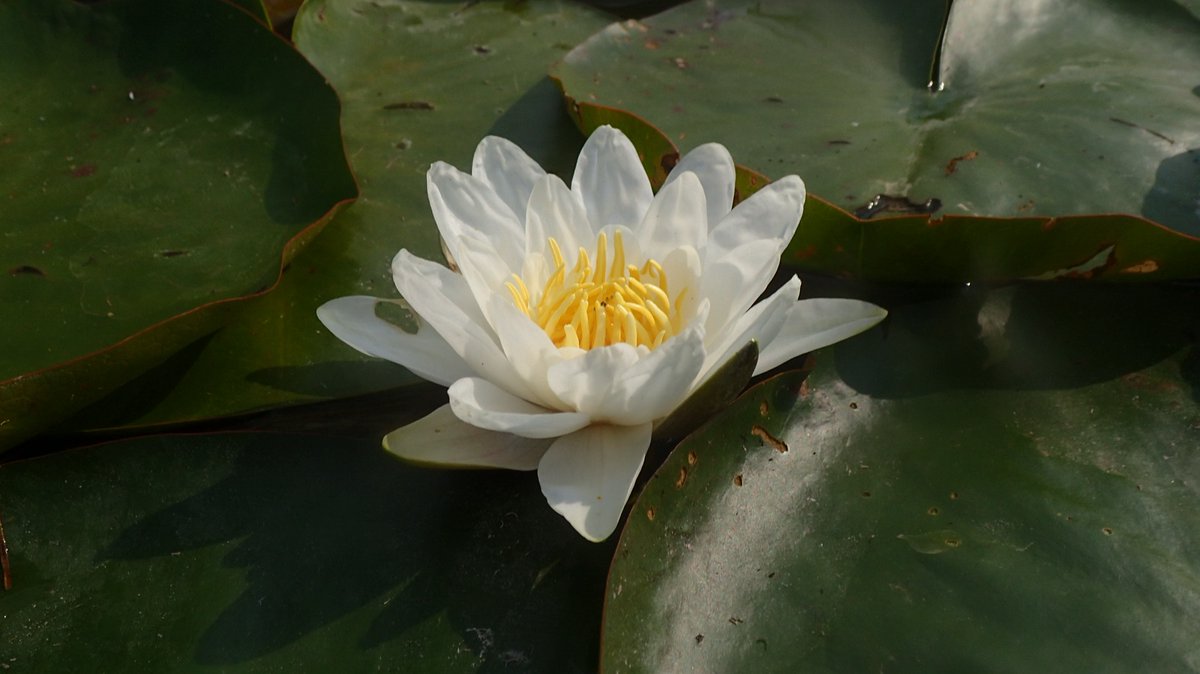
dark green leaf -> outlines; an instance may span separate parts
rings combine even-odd
[[[337,134],[337,103],[319,75],[284,43],[237,8],[218,3],[135,1],[86,6],[58,0],[0,4],[0,81],[8,93],[0,103],[0,192],[4,197],[0,281],[0,447],[56,422],[217,326],[228,316],[227,302],[268,290],[299,246],[313,236],[334,204],[355,194]]]
[[[572,51],[554,71],[587,130],[596,109],[630,129],[656,123],[667,139],[688,146],[710,141],[724,142],[738,160],[769,174],[799,173],[815,194],[788,258],[805,269],[883,280],[922,281],[975,281],[1070,275],[1143,280],[1200,276],[1200,218],[1195,211],[1200,181],[1200,139],[1193,122],[1200,114],[1195,73],[1200,65],[1200,21],[1173,2],[956,3],[941,60],[945,89],[933,94],[926,87],[946,4],[938,0],[905,4],[860,0],[851,3],[691,2],[640,23],[614,24]],[[848,212],[883,220],[863,223]],[[664,155],[659,142],[644,151]],[[880,194],[893,196],[867,208]]]
[[[603,643],[606,672],[713,671],[1027,671],[1090,672],[1195,671],[1200,665],[1194,634],[1200,615],[1200,407],[1197,289],[1033,285],[994,290],[968,289],[893,307],[888,323],[818,356],[818,367],[806,381],[801,373],[780,375],[749,391],[728,412],[678,446],[635,502],[610,575]]]
[[[86,426],[173,421],[232,414],[258,408],[359,394],[411,383],[416,379],[401,367],[362,356],[324,330],[314,315],[317,305],[349,293],[397,297],[388,266],[401,247],[432,260],[442,258],[426,195],[425,172],[433,161],[444,160],[467,170],[476,144],[488,133],[510,137],[555,173],[570,172],[582,139],[562,109],[561,97],[545,75],[548,65],[608,19],[584,7],[556,2],[458,3],[404,1],[384,5],[309,1],[296,21],[294,35],[298,47],[323,72],[343,100],[342,127],[348,155],[359,180],[362,198],[338,217],[293,266],[279,290],[170,371],[174,389],[153,394],[140,405],[128,406],[126,396],[79,422]]]
[[[147,438],[0,466],[0,504],[10,549],[14,589],[0,593],[4,616],[0,644],[5,664],[15,671],[149,671],[295,672],[300,671],[593,672],[603,579],[612,547],[585,542],[547,506],[532,474],[494,471],[441,471],[413,468],[387,455],[375,440],[288,435],[234,434]]]

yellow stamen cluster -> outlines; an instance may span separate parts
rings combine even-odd
[[[548,238],[548,247],[553,259],[554,271],[535,301],[524,281],[517,274],[506,284],[516,306],[540,326],[556,346],[589,349],[623,342],[635,346],[644,345],[652,350],[681,329],[681,306],[688,292],[685,287],[671,302],[665,270],[656,260],[648,259],[641,268],[626,262],[622,235],[618,229],[613,236],[612,263],[608,265],[607,236],[603,233],[598,237],[594,266],[585,249],[580,247],[576,264],[568,270],[559,245],[553,237]]]

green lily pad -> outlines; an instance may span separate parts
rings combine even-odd
[[[1200,276],[1199,139],[1193,122],[1199,115],[1200,20],[1171,1],[1133,5],[1080,1],[1032,6],[958,3],[950,16],[934,80],[945,88],[930,92],[932,57],[939,47],[946,2],[895,3],[861,0],[835,5],[766,2],[688,3],[643,21],[613,24],[573,50],[553,71],[575,110],[603,109],[610,118],[625,113],[625,126],[657,125],[669,141],[688,146],[714,140],[727,144],[736,159],[769,174],[799,173],[815,195],[788,257],[800,267],[879,280],[948,281],[1078,276],[1148,280]],[[932,218],[924,206],[933,198],[940,204]],[[867,208],[880,194],[893,196]]]
[[[4,199],[0,280],[0,447],[57,422],[220,324],[228,315],[227,303],[269,290],[294,252],[317,232],[334,205],[355,195],[337,132],[337,103],[332,91],[298,54],[239,9],[219,3],[117,2],[91,6],[57,0],[5,3],[0,9],[0,43],[5,44],[0,77],[8,93],[0,104],[0,193]]]
[[[401,247],[432,260],[442,256],[426,193],[425,171],[437,159],[468,169],[476,143],[490,133],[512,138],[552,172],[570,172],[583,140],[563,110],[560,95],[545,75],[548,65],[611,18],[586,7],[549,1],[467,4],[405,1],[382,5],[308,1],[295,21],[294,36],[297,46],[328,79],[341,98],[345,148],[359,183],[362,197],[339,216],[290,268],[279,289],[218,335],[158,373],[160,387],[138,399],[139,387],[76,420],[79,427],[159,423],[235,414],[249,410],[368,393],[417,381],[400,366],[362,356],[326,331],[316,319],[315,308],[331,298],[352,294],[397,297],[389,269],[391,259]]]
[[[603,639],[604,672],[711,671],[1194,671],[1200,661],[1194,634],[1200,615],[1200,369],[1195,288],[1071,284],[969,289],[897,302],[885,324],[819,355],[815,372],[782,374],[752,389],[723,414],[677,447],[634,503],[610,573]]]
[[[495,471],[441,471],[413,468],[385,454],[374,439],[258,434],[143,438],[1,466],[0,504],[10,552],[13,589],[3,593],[3,662],[15,671],[74,671],[84,664],[94,671],[278,672],[283,671],[594,672],[603,580],[612,547],[585,542],[547,506],[532,474]]]

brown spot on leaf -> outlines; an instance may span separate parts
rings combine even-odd
[[[769,406],[767,401],[762,401],[759,406],[759,410],[760,416],[767,416],[769,412]]]
[[[701,643],[704,639],[704,635],[702,634],[697,634],[694,638],[697,645]]]
[[[170,258],[188,255],[190,251],[182,250],[165,250],[159,252],[158,255],[165,258]]]
[[[849,405],[850,409],[854,410],[858,410],[858,406],[857,402],[852,402],[849,403]]]
[[[659,41],[651,38],[646,40],[644,44],[645,49],[650,50],[656,50],[662,45]]]
[[[835,139],[826,141],[826,145],[835,146],[850,145],[852,141],[843,139]]]
[[[944,540],[944,544],[949,547],[954,548],[958,548],[961,544],[961,539],[951,537]]]
[[[865,498],[870,498],[871,496],[872,495],[870,491],[865,490],[861,492],[861,496]]]
[[[781,440],[774,436],[762,426],[755,424],[751,430],[751,434],[760,438],[764,444],[773,448],[778,452],[782,454],[788,452],[788,446]]]
[[[681,70],[689,68],[690,66],[687,60],[682,57],[677,57],[673,59],[674,65]]]
[[[1105,535],[1111,536],[1113,533],[1113,529],[1109,527],[1105,527],[1101,529]]]
[[[733,484],[739,487],[743,486],[743,475],[740,473],[734,476],[733,480]]]
[[[940,510],[937,506],[932,506],[927,510],[927,514],[931,516],[937,516],[940,514]]]
[[[688,475],[687,469],[682,467],[681,466],[675,485],[676,489],[681,489],[685,485]]]
[[[973,160],[979,156],[979,151],[973,150],[962,155],[952,158],[945,167],[945,175],[949,176],[955,173],[960,162]]]
[[[477,55],[486,55],[491,53],[492,49],[487,45],[481,44],[473,46],[473,52]]]
[[[955,491],[951,491],[949,494],[949,498],[952,500],[956,500],[959,498],[959,494]]]
[[[744,623],[745,621],[740,618],[735,616],[731,616],[727,621],[732,625],[739,625]]]
[[[769,96],[764,99],[765,102],[774,103],[782,103],[785,101],[781,97],[777,96]]]
[[[689,451],[687,455],[687,463],[690,465],[695,465],[698,460],[698,457],[694,451]]]
[[[93,164],[83,164],[83,165],[71,167],[71,175],[76,178],[87,177],[95,174],[97,167]]]
[[[651,507],[646,510],[646,516],[649,521],[654,521],[656,513],[655,508]]]
[[[669,174],[677,164],[680,158],[679,152],[671,152],[661,156],[659,164],[664,171]]]

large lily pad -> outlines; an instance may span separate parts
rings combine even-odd
[[[812,204],[790,255],[806,268],[886,280],[968,280],[1077,275],[1145,280],[1200,275],[1200,218],[1195,207],[1200,196],[1200,135],[1193,122],[1200,114],[1195,73],[1200,65],[1200,20],[1174,2],[1126,3],[1105,1],[956,3],[949,19],[939,67],[931,71],[947,3],[936,1],[904,4],[859,0],[849,3],[691,2],[641,22],[616,23],[573,50],[553,72],[576,107],[624,112],[631,127],[647,121],[684,146],[714,140],[726,143],[738,160],[772,175],[798,172],[821,199]],[[908,215],[932,199],[941,203],[935,217]],[[886,219],[866,227],[849,212]],[[899,197],[867,208],[879,193]],[[1028,262],[1031,250],[1048,261]],[[1127,213],[1125,217],[1066,217]],[[945,87],[931,93],[931,80]]]
[[[220,324],[224,302],[262,292],[275,282],[285,261],[316,232],[330,208],[355,194],[337,134],[337,104],[332,91],[300,56],[244,12],[221,3],[128,1],[86,7],[70,1],[37,1],[0,4],[0,79],[7,93],[0,105],[0,192],[4,199],[0,266],[0,446],[55,422]]]
[[[1195,671],[1200,665],[1194,627],[1200,620],[1200,405],[1195,288],[1045,286],[965,290],[896,306],[883,326],[819,355],[815,372],[780,375],[751,390],[727,412],[677,447],[634,504],[610,574],[603,642],[605,672],[710,671]]]
[[[328,333],[315,318],[315,307],[337,296],[359,293],[393,298],[397,294],[389,272],[390,260],[402,246],[432,260],[442,257],[428,203],[424,175],[432,161],[442,160],[468,168],[476,143],[489,132],[511,138],[552,171],[569,172],[583,140],[564,112],[558,92],[545,76],[548,65],[609,20],[609,16],[576,4],[543,1],[516,3],[455,3],[405,1],[386,4],[308,1],[297,18],[293,34],[298,47],[328,79],[341,98],[343,136],[349,158],[360,185],[361,198],[339,216],[292,267],[278,290],[239,321],[159,373],[158,382],[171,381],[139,401],[139,386],[78,421],[83,426],[163,422],[225,415],[263,407],[298,403],[376,391],[416,381],[404,368],[360,355]]]
[[[604,574],[612,547],[585,542],[546,506],[532,473],[441,471],[409,467],[380,450],[377,439],[248,434],[139,439],[2,466],[0,504],[10,551],[13,589],[2,593],[4,625],[0,640],[5,665],[16,671],[156,671],[282,672],[286,671],[593,672]]]

